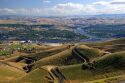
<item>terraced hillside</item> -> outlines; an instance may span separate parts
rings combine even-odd
[[[49,46],[45,49],[44,50],[42,49],[38,51],[35,52],[37,53],[31,53],[24,55],[17,55],[6,57],[6,59],[0,61],[0,83],[49,83],[117,83],[125,78],[125,49],[124,51],[125,46],[125,44],[124,46],[125,39],[115,39],[115,40],[97,43],[81,43],[76,45],[70,44],[66,44],[59,46]]]

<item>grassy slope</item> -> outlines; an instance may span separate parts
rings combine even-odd
[[[125,49],[125,45],[124,41],[125,43],[125,38],[117,38],[119,39],[114,39],[109,41],[99,42],[91,43],[87,43],[85,44],[91,47],[102,49],[113,53],[116,52],[124,51]]]
[[[34,65],[34,68],[37,68],[41,66],[48,65],[61,65],[76,64],[80,63],[83,61],[79,58],[78,57],[78,56],[72,54],[72,49],[74,49],[74,47],[71,48],[56,54],[42,59],[31,65]],[[79,47],[78,49],[81,53],[82,51],[82,55],[83,54],[89,58],[92,58],[99,57],[99,55],[103,54],[103,51],[102,51],[98,49],[90,48],[84,45],[84,46]]]
[[[24,78],[13,80],[12,83],[22,83],[23,80],[23,83],[48,83],[45,78],[45,76],[49,75],[47,71],[39,69],[37,69],[33,71],[23,77]]]
[[[51,48],[53,49],[46,50],[42,52],[37,53],[30,55],[27,56],[31,57],[37,57],[38,61],[39,60],[46,57],[53,55],[65,50],[66,48],[67,50],[67,44],[66,46],[62,46]]]
[[[6,66],[1,65],[0,68],[0,83],[6,83],[10,81],[11,80],[15,80],[13,79],[19,78],[25,75],[25,73],[16,69],[12,67]]]
[[[40,60],[33,64],[34,65],[36,65],[32,68],[36,68],[47,65],[63,65],[67,63],[64,62],[67,58],[68,57],[72,55],[72,49],[67,49],[69,50],[66,50],[56,54],[49,57],[44,58]]]
[[[99,57],[104,54],[104,51],[100,50],[96,48],[92,48],[85,45],[81,45],[77,47],[78,51],[89,58],[91,61],[94,57],[95,58]]]
[[[79,64],[73,60],[74,61],[70,61],[71,63],[74,62],[75,65],[67,66],[61,66],[64,65],[68,62],[64,62],[67,60],[67,57],[71,57],[72,55],[72,48],[68,49],[67,49],[63,51],[57,50],[53,52],[55,52],[54,55],[52,50],[51,49],[50,54],[52,51],[52,55],[48,57],[45,57],[41,59],[35,63],[32,65],[34,65],[33,69],[35,69],[27,75],[23,77],[24,78],[18,80],[17,83],[21,82],[22,80],[27,83],[46,83],[44,77],[49,74],[47,72],[43,70],[37,69],[36,68],[47,65],[59,65],[62,72],[66,77],[69,80],[80,82],[93,80],[98,79],[106,78],[119,75],[125,74],[125,70],[124,72],[125,66],[125,51],[118,52],[110,54],[100,57],[104,52],[104,51],[98,49],[92,48],[89,47],[84,45],[81,45],[76,48],[83,54],[86,55],[90,59],[95,59],[95,65],[96,69],[94,70],[90,70],[88,69],[82,70],[81,64]],[[120,45],[124,44],[124,41],[125,39],[121,39],[117,40],[109,41],[107,43],[105,42],[97,44],[98,43],[92,45],[94,46],[100,46],[102,47],[106,45]],[[120,48],[122,46],[119,46],[119,50]],[[42,54],[39,56],[43,55],[45,54]],[[99,57],[96,59],[94,58]],[[45,55],[47,55],[46,53]],[[34,54],[33,56],[35,56]]]
[[[79,65],[68,67],[66,67],[62,68],[62,71],[63,73],[68,79],[73,80],[80,80],[82,83],[82,81],[93,80],[97,79],[102,78],[113,76],[116,75],[114,76],[125,74],[125,70],[124,72],[125,66],[125,51],[121,52],[115,53],[114,54],[106,55],[101,58],[97,60],[96,59],[96,63],[95,65],[96,69],[91,71],[89,69],[85,70],[82,70],[81,66]]]
[[[125,38],[116,38],[118,39],[114,39],[107,41],[101,42],[89,43],[85,43],[89,46],[94,46],[97,45],[95,46],[99,45],[97,46],[109,45],[122,44],[124,44],[125,40]]]
[[[60,66],[60,69],[61,71],[67,79],[67,80],[76,81],[77,81],[76,83],[87,81],[98,79],[107,78],[114,76],[121,75],[125,74],[125,70],[124,72],[125,66],[125,51],[121,51],[123,52],[119,52],[110,54],[103,56],[100,58],[96,59],[95,64],[96,69],[95,70],[85,69],[83,70],[81,66],[81,64],[79,64],[68,66]],[[24,82],[39,83],[46,83],[45,78],[44,80],[45,75],[49,75],[48,74],[46,71],[38,69],[35,70],[31,72],[23,78],[19,80],[23,80]],[[56,65],[61,64],[61,63],[64,59],[63,58],[67,57],[67,54],[71,52],[71,50],[68,50],[61,52],[61,54],[59,54],[49,57],[45,58],[42,60],[36,63],[38,64],[35,65],[40,66],[52,64]],[[62,57],[59,57],[60,56]]]
[[[121,51],[121,52],[114,53],[107,55],[104,56],[97,60],[96,63],[97,68],[104,68],[102,69],[106,68],[117,69],[125,69],[125,51]]]
[[[41,52],[36,53],[32,54],[30,54],[24,55],[26,54],[23,55],[11,57],[7,59],[6,60],[6,61],[10,61],[15,62],[19,57],[24,56],[31,57],[35,57],[39,60],[46,57],[50,56],[54,54],[56,54],[68,48],[66,47],[68,46],[63,46],[59,47],[55,47],[44,50]]]

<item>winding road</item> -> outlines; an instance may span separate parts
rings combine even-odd
[[[77,46],[75,46],[73,50],[72,49],[73,54],[77,55],[79,58],[83,60],[83,63],[89,63],[90,62],[89,58],[84,55],[78,51]]]
[[[63,82],[67,79],[65,77],[61,72],[57,66],[46,66],[39,68],[42,69],[46,70],[49,74],[49,76],[45,76],[45,77],[49,83],[65,83]],[[84,55],[78,51],[77,46],[76,46],[72,49],[72,53],[77,56],[82,60],[83,60],[83,63],[89,63],[90,62],[89,59],[90,58],[88,58]]]
[[[38,68],[40,69],[44,70],[43,69],[47,71],[49,74],[49,76],[45,76],[45,77],[49,83],[65,83],[63,82],[67,79],[65,77],[61,72],[57,66],[45,66]],[[90,65],[91,66],[89,58],[84,55],[81,53],[79,51],[76,45],[72,50],[72,54],[78,57],[79,59],[77,60],[81,60],[80,59],[84,62],[82,63],[86,63],[90,69]],[[27,74],[29,72],[31,68],[28,66],[26,68]]]
[[[49,74],[51,76],[47,76],[45,77],[49,83],[65,83],[63,82],[67,79],[65,77],[61,72],[57,66],[47,66],[39,68],[42,69],[46,70]]]

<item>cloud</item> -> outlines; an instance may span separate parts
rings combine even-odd
[[[111,0],[111,2],[125,2],[125,0]]]
[[[42,0],[43,3],[51,3],[51,1],[49,0]]]
[[[124,4],[125,6],[125,2],[113,2],[110,4],[121,4],[119,5]]]
[[[92,3],[94,5],[101,5],[102,6],[109,5],[111,3],[104,1],[100,1]]]
[[[120,5],[124,5],[125,4],[125,0],[113,0],[113,2],[112,0],[110,4]]]
[[[31,8],[29,9],[25,8],[11,9],[7,8],[7,9],[11,10],[11,12],[7,10],[6,9],[6,8],[2,9],[2,11],[0,11],[1,12],[5,13],[6,14],[10,14],[8,13],[13,14],[11,13],[13,10],[14,14],[32,15],[37,15],[46,16],[44,15],[48,16],[52,16],[56,15],[57,16],[72,15],[81,15],[88,14],[93,12],[93,15],[95,11],[94,7],[91,6],[93,5],[86,5],[75,3],[65,3],[63,4],[59,4],[52,6],[54,7],[48,8]]]
[[[17,8],[13,9],[7,8],[4,8],[0,9],[0,15],[43,15],[41,14],[46,15],[45,10],[40,8],[33,8],[29,9],[25,8],[21,8],[15,9]],[[47,12],[47,11],[46,10],[46,12]],[[43,14],[43,12],[44,12],[44,13]]]
[[[49,16],[57,16],[72,15],[85,15],[100,14],[118,14],[125,13],[125,0],[111,0],[109,1],[100,1],[92,3],[86,4],[78,3],[74,3],[70,2],[61,4],[57,4],[53,6],[46,8],[20,8],[16,9],[15,7],[15,9],[9,8],[1,8],[0,10],[0,14],[17,14],[30,15]],[[43,1],[47,1],[49,0],[45,0]]]
[[[58,4],[55,6],[54,6],[53,10],[57,13],[61,15],[61,14],[66,15],[84,15],[88,14],[86,15],[90,14],[88,15],[95,14],[114,14],[125,13],[125,5],[123,5],[123,2],[125,2],[125,0],[111,0],[113,1],[109,0],[111,1],[100,1],[88,4],[74,3],[70,3],[72,2],[62,4]],[[113,3],[116,2],[120,4],[111,4]]]
[[[16,13],[15,10],[8,8],[1,8],[0,10],[0,14],[15,14]]]
[[[93,3],[93,4],[96,8],[98,12],[98,14],[120,14],[125,13],[125,0],[111,0],[107,1],[100,1]]]
[[[56,13],[60,14],[61,15],[79,15],[90,14],[90,11],[92,13],[93,11],[93,15],[95,10],[96,12],[96,9],[92,6],[94,5],[85,5],[77,3],[73,3],[69,2],[70,3],[58,4],[56,5],[52,8],[50,9]],[[88,12],[88,10],[89,10],[89,11]]]

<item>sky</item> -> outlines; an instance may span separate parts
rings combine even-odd
[[[22,15],[39,16],[61,16],[78,15],[89,15],[106,14],[125,14],[125,0],[0,0],[0,15]]]

